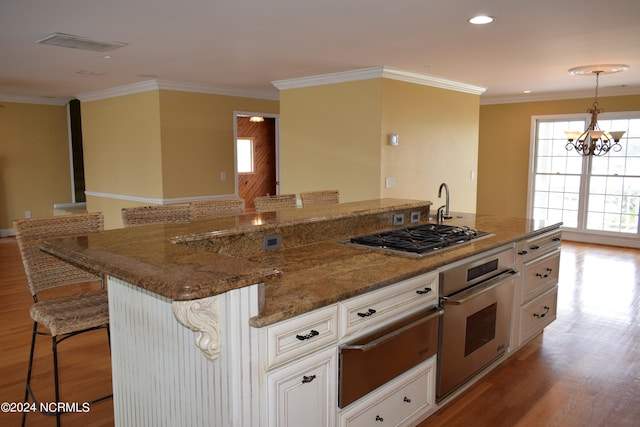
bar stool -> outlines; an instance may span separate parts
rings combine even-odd
[[[39,334],[51,337],[54,373],[55,402],[60,402],[57,346],[64,340],[83,333],[99,329],[105,329],[109,340],[109,325],[108,298],[103,279],[100,275],[86,271],[40,250],[41,241],[53,238],[85,235],[102,231],[104,226],[103,213],[80,214],[16,220],[14,226],[17,241],[27,279],[28,286],[35,302],[29,311],[34,322],[25,391],[24,402],[31,400],[38,406],[38,402],[31,387],[31,380],[36,338]],[[49,298],[38,299],[39,292],[89,282],[95,282],[96,289],[70,293]],[[41,412],[45,415],[56,417],[57,426],[60,426],[61,409],[57,406],[55,412]],[[93,403],[113,396],[109,394],[88,403]],[[26,420],[26,411],[21,421],[24,427]],[[40,327],[47,329],[43,332]]]

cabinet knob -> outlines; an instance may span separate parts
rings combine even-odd
[[[411,399],[405,396],[403,399],[404,402],[407,403],[411,403]]]
[[[360,317],[367,317],[372,315],[376,313],[376,310],[370,308],[367,312],[363,313],[362,312],[358,312],[357,315]]]
[[[544,308],[545,312],[541,314],[534,313],[533,316],[540,319],[545,317],[548,313],[551,307],[547,306],[542,307]]]
[[[303,376],[302,382],[303,384],[312,382],[316,377],[316,375],[311,375],[309,376]]]
[[[547,268],[546,271],[548,272],[544,274],[538,273],[536,273],[536,277],[542,278],[546,278],[550,276],[549,275],[553,270],[551,268]]]
[[[308,334],[304,335],[296,335],[296,338],[302,341],[305,340],[309,339],[315,336],[319,335],[319,332],[315,330],[311,330]]]

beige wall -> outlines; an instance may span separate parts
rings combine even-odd
[[[0,235],[11,229],[13,220],[24,217],[25,211],[30,210],[33,217],[49,216],[53,214],[53,206],[57,203],[72,203],[67,106],[56,106],[6,102],[0,102]]]
[[[384,79],[383,111],[381,148],[382,154],[380,196],[432,200],[434,209],[445,203],[444,195],[438,200],[438,188],[442,182],[446,182],[450,190],[450,204],[452,210],[462,212],[475,212],[476,202],[476,182],[478,142],[479,96],[470,94],[388,79]],[[394,147],[389,145],[387,140],[390,133],[398,133],[399,145]],[[396,177],[396,188],[386,189],[384,181],[387,176]],[[470,178],[473,171],[474,179]]]
[[[135,197],[163,198],[163,185],[159,98],[157,90],[141,93],[81,103],[86,191]]]
[[[436,204],[438,187],[442,181],[450,185],[452,209],[473,213],[476,205],[476,181],[468,178],[471,171],[476,172],[479,102],[479,96],[389,79],[380,78],[281,91],[281,193],[290,193],[319,189],[339,189],[342,201],[362,200],[383,197],[395,197],[431,200]],[[400,145],[393,148],[386,143],[388,133],[399,133]],[[385,189],[385,177],[396,176],[396,188]]]
[[[567,100],[489,105],[480,106],[480,121],[478,191],[477,213],[522,217],[526,216],[529,157],[531,134],[531,116],[563,114],[582,114],[593,104],[593,99],[573,99]],[[606,112],[629,111],[640,110],[640,94],[631,96],[605,97],[598,98],[600,105]]]
[[[244,111],[276,114],[280,111],[278,101],[172,91],[160,91],[162,151],[163,198],[173,198],[218,195],[231,195],[235,193],[234,172],[234,111]],[[221,172],[225,172],[226,180],[220,179]]]
[[[121,209],[125,207],[169,202],[188,198],[232,195],[235,191],[234,174],[234,111],[251,111],[278,114],[278,102],[265,100],[186,92],[159,90],[82,103],[82,112],[85,159],[86,191],[95,193],[87,195],[87,210],[100,211],[105,214],[105,228],[122,228]],[[226,172],[226,180],[220,180],[220,172]]]
[[[381,154],[380,149],[381,133],[381,79],[367,80],[284,90],[280,91],[280,171],[281,193],[298,193],[302,191],[325,189],[339,189],[341,202],[379,198],[381,177],[380,172]]]

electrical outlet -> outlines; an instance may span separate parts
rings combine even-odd
[[[410,213],[410,222],[413,223],[418,223],[420,220],[420,211],[415,211]]]
[[[31,212],[30,210],[26,210],[24,213],[24,218],[29,219],[31,218]]]
[[[225,171],[221,171],[220,174],[220,179],[221,181],[225,181],[226,179],[226,173]]]
[[[277,234],[278,235],[267,235],[263,237],[263,250],[269,250],[280,249],[281,247],[282,238],[281,235]]]
[[[393,225],[403,225],[404,223],[404,214],[402,213],[396,213],[394,214],[393,215]]]

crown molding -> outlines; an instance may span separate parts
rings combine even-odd
[[[128,85],[77,95],[77,98],[83,102],[87,102],[116,97],[156,90],[171,90],[176,91],[231,96],[242,97],[258,99],[279,100],[279,94],[267,91],[232,89],[208,85],[192,83],[167,81],[161,80],[150,80]]]
[[[486,91],[486,88],[450,80],[431,75],[400,70],[384,67],[382,77],[402,81],[429,86],[462,92],[471,94],[480,95]]]
[[[511,103],[520,103],[564,100],[571,99],[594,98],[594,93],[593,89],[579,91],[565,91],[534,94],[527,94],[496,96],[481,96],[480,101],[480,105],[506,104]],[[629,87],[625,87],[615,86],[617,87],[600,88],[598,97],[636,95],[640,95],[640,86]]]
[[[355,70],[283,80],[272,81],[273,85],[280,90],[299,88],[339,83],[377,78],[385,78],[451,90],[479,95],[487,89],[467,84],[445,79],[430,75],[405,71],[392,68],[379,66]]]
[[[201,93],[251,98],[258,99],[275,100],[279,100],[279,93],[268,91],[241,89],[232,89],[209,85],[204,85],[200,84],[165,81],[159,80],[161,81],[157,81],[159,89]]]
[[[38,97],[30,97],[20,96],[6,95],[0,94],[0,102],[10,102],[17,103],[36,104],[47,105],[62,106],[66,105],[74,98],[60,98]]]

